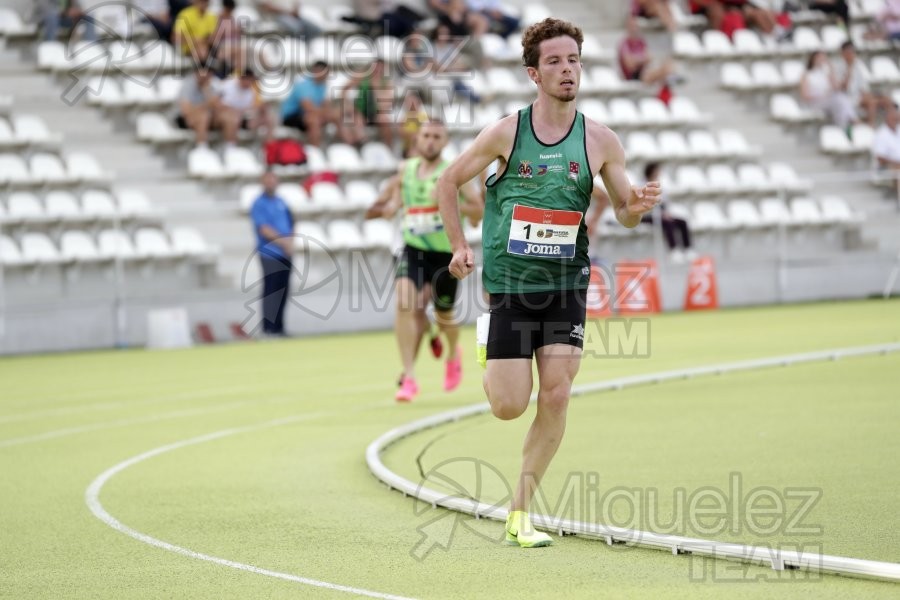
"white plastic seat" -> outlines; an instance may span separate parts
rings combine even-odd
[[[781,63],[781,74],[784,85],[794,88],[798,86],[806,70],[805,64],[801,61],[797,60],[786,60]]]
[[[151,113],[145,112],[137,115],[136,122],[136,134],[138,140],[146,142],[158,142],[173,141],[182,139],[187,140],[189,135],[185,135],[186,132],[175,129],[166,117],[159,113]]]
[[[760,227],[762,223],[760,216],[754,204],[747,200],[734,200],[728,203],[728,219],[733,226],[745,228],[753,228]]]
[[[378,192],[374,185],[368,181],[357,180],[348,182],[345,186],[344,193],[347,202],[349,206],[361,208],[362,209],[367,208],[375,202],[378,196]]]
[[[739,183],[736,175],[731,166],[727,164],[718,163],[709,166],[707,170],[708,182],[709,188],[723,192],[733,192],[739,188]]]
[[[645,124],[660,125],[666,125],[672,120],[667,106],[660,99],[653,97],[640,98],[639,105],[641,122]]]
[[[117,215],[117,211],[115,201],[113,197],[109,192],[102,190],[87,190],[81,195],[82,209],[82,214],[86,217],[97,219],[112,219]]]
[[[405,47],[402,40],[393,36],[380,35],[375,41],[376,56],[380,58],[389,64],[395,64],[400,62],[400,59]],[[495,40],[485,38],[492,38],[491,34],[485,34],[482,38],[482,48],[485,55],[496,59],[495,50],[491,43]]]
[[[720,69],[720,84],[723,88],[731,90],[745,90],[750,89],[753,85],[753,79],[746,67],[742,64],[734,62],[725,62]]]
[[[350,220],[339,219],[331,221],[327,227],[327,233],[332,244],[331,248],[337,250],[348,249],[358,249],[365,246],[363,238],[358,226]]]
[[[236,147],[226,147],[224,151],[224,169],[226,174],[230,176],[253,178],[259,177],[263,174],[264,170],[263,166],[257,158],[255,154],[246,148],[234,146]]]
[[[254,202],[259,198],[263,191],[263,184],[255,183],[243,185],[240,189],[239,194],[239,202],[240,210],[245,213],[250,211]]]
[[[766,49],[759,36],[755,31],[748,29],[740,29],[733,32],[733,36],[732,40],[734,49],[734,54],[743,57],[754,57],[766,53]]]
[[[718,158],[721,154],[717,143],[711,132],[700,130],[693,130],[688,133],[688,140],[691,154],[696,157],[703,157],[709,159],[713,159]]]
[[[702,37],[705,54],[709,57],[725,58],[734,55],[734,47],[731,41],[726,34],[718,30],[707,30],[702,32]]]
[[[77,220],[83,215],[77,199],[73,194],[67,191],[59,190],[49,191],[44,200],[47,218],[58,220]]]
[[[743,163],[738,166],[737,173],[740,189],[747,191],[762,191],[770,188],[769,177],[763,167],[757,164],[751,163]]]
[[[700,166],[694,165],[681,165],[677,167],[675,180],[677,189],[682,192],[692,193],[705,192],[709,187],[706,175]]]
[[[29,167],[33,180],[39,180],[48,183],[60,183],[72,181],[74,178],[67,174],[65,166],[59,156],[55,154],[45,153],[37,153],[32,155],[29,161]]]
[[[390,249],[393,246],[396,235],[394,226],[389,222],[382,219],[364,221],[363,227],[363,236],[367,246]]]
[[[339,171],[356,172],[363,170],[363,162],[358,151],[353,146],[342,143],[334,143],[328,146],[326,153],[328,163],[336,167]]]
[[[225,170],[219,155],[211,149],[202,147],[198,147],[191,150],[188,156],[188,171],[191,176],[210,179],[225,178]]]
[[[766,198],[761,201],[759,205],[761,220],[764,224],[771,225],[791,225],[793,221],[790,211],[784,201],[779,198]]]
[[[851,143],[854,149],[864,152],[870,152],[873,146],[875,137],[875,132],[872,127],[865,123],[858,123],[853,126],[851,130]]]
[[[65,67],[68,63],[65,46],[61,42],[55,41],[44,41],[39,43],[37,51],[37,59],[38,67],[43,70],[59,70]]]
[[[135,248],[138,256],[160,259],[164,259],[173,256],[171,245],[164,231],[156,228],[140,228],[135,232],[134,239]]]
[[[0,154],[0,184],[28,184],[33,182],[27,165],[23,158],[17,155],[11,154]]]
[[[183,86],[183,79],[172,75],[163,75],[157,80],[156,87],[156,97],[160,103],[168,104],[172,104],[176,102]]]
[[[20,241],[22,261],[27,263],[50,264],[58,263],[61,258],[58,250],[50,238],[45,234],[31,232],[23,234]]]
[[[0,147],[2,147],[16,144],[15,134],[9,122],[5,119],[0,119]]]
[[[139,106],[148,105],[159,104],[160,102],[154,87],[142,84],[142,82],[130,79],[125,79],[122,83],[122,96],[125,103]]]
[[[819,112],[805,107],[801,107],[795,98],[788,94],[774,94],[770,99],[770,114],[774,120],[790,123],[801,123],[817,121],[823,118],[823,115]]]
[[[844,223],[856,221],[857,219],[847,202],[843,198],[835,196],[826,196],[821,199],[821,213],[824,221],[839,223]]]
[[[791,42],[790,49],[797,52],[803,53],[807,53],[822,49],[823,45],[821,40],[816,32],[809,27],[799,26],[794,29]]]
[[[397,168],[398,162],[396,157],[390,149],[384,144],[380,142],[368,142],[361,148],[362,160],[368,169],[389,171]]]
[[[5,7],[0,7],[0,35],[7,36],[20,36],[29,35],[34,29],[27,25],[22,19],[18,12],[11,8]]]
[[[595,66],[590,71],[590,78],[593,88],[600,91],[608,93],[616,93],[628,89],[630,82],[626,83],[622,79],[619,71],[608,66]]]
[[[871,61],[871,67],[870,71],[873,82],[892,84],[900,82],[900,71],[896,62],[887,56],[874,56]]]
[[[635,125],[641,122],[641,117],[636,106],[630,99],[622,97],[615,97],[608,102],[609,116],[610,122],[619,125]]]
[[[705,52],[702,43],[697,35],[690,31],[679,30],[673,33],[673,53],[679,57],[689,59],[699,59],[705,56]]]
[[[295,234],[307,238],[313,241],[309,245],[310,250],[315,250],[330,249],[330,241],[324,229],[320,223],[314,221],[304,220],[297,223],[295,227]]]
[[[327,159],[325,153],[318,147],[310,145],[306,145],[305,150],[307,157],[307,161],[306,166],[312,173],[332,170],[332,166]]]
[[[343,192],[337,184],[329,182],[320,182],[312,185],[310,196],[313,204],[317,207],[324,210],[340,210],[346,207],[346,201],[344,197]]]
[[[826,52],[833,52],[839,50],[840,46],[848,40],[847,32],[844,28],[831,24],[826,24],[820,30],[820,32],[823,48]]]
[[[116,193],[117,204],[119,213],[124,217],[128,217],[133,218],[147,216],[154,212],[149,200],[143,192],[136,190],[121,190]]]
[[[75,152],[70,154],[66,157],[66,161],[68,174],[72,179],[84,182],[96,182],[106,179],[107,175],[103,170],[93,155],[83,152]]]
[[[521,81],[516,77],[512,70],[502,67],[493,67],[486,72],[485,77],[488,83],[488,91],[493,94],[500,95],[520,95],[525,87]]]
[[[781,162],[774,162],[769,165],[768,171],[771,184],[783,189],[794,190],[801,190],[809,187],[809,183],[800,178],[793,167],[789,164]]]
[[[810,198],[796,198],[790,201],[792,220],[798,224],[820,224],[823,220],[822,215],[817,202]]]
[[[691,155],[691,151],[687,142],[681,132],[676,130],[665,130],[660,132],[657,137],[659,145],[659,149],[660,157],[677,158],[687,157]]]
[[[758,89],[769,90],[779,89],[784,86],[784,81],[781,73],[774,63],[767,61],[758,61],[751,64],[750,71],[754,87]]]
[[[381,57],[379,54],[379,48],[371,38],[357,34],[346,36],[342,41],[340,55],[342,61],[347,61],[341,64],[358,65],[367,65],[373,63],[377,58],[381,58],[389,63],[396,63],[396,53],[389,53],[385,56]]]
[[[173,253],[178,255],[197,256],[207,255],[212,253],[212,249],[208,244],[200,232],[193,228],[187,227],[179,227],[172,229],[170,234],[171,242],[171,246]]]
[[[305,188],[295,183],[281,183],[276,190],[276,195],[282,199],[291,211],[292,213],[299,214],[308,212],[314,207],[310,200]],[[254,201],[262,192],[261,188],[258,193],[253,197]]]
[[[80,74],[85,72],[90,73],[103,73],[109,68],[109,55],[105,45],[95,42],[84,40],[73,43],[69,42],[66,53],[66,65],[58,69]]]
[[[7,198],[7,218],[12,221],[20,221],[25,222],[42,220],[45,216],[45,210],[37,196],[28,192],[14,192]]]
[[[588,62],[598,62],[608,60],[611,56],[611,52],[605,48],[596,35],[592,33],[585,32],[582,47],[582,59]]]
[[[601,100],[589,98],[579,102],[579,110],[587,117],[600,123],[609,123],[611,119],[606,106]]]
[[[7,267],[20,265],[24,263],[23,257],[19,247],[13,239],[5,235],[0,235],[0,263]]]
[[[659,153],[656,141],[651,133],[643,131],[634,131],[628,134],[627,141],[627,146],[628,154],[631,158],[640,159],[655,159]]]
[[[51,140],[52,136],[45,122],[40,117],[32,115],[14,115],[11,120],[16,139],[19,141],[29,143],[42,143]]]
[[[750,155],[755,153],[746,140],[744,136],[740,131],[732,129],[723,129],[718,132],[718,141],[720,153],[725,155],[741,157]]]
[[[322,36],[308,41],[307,46],[307,56],[310,63],[321,61],[331,64],[340,56],[340,44],[336,38]],[[308,3],[304,8],[305,9],[309,7]]]
[[[834,125],[823,125],[819,131],[819,144],[822,151],[829,154],[846,154],[852,152],[853,149],[851,143],[846,134],[842,129]]]
[[[118,80],[108,77],[96,76],[91,79],[88,88],[89,92],[88,101],[91,104],[96,104],[105,107],[113,107],[122,106],[126,104],[121,85]]]
[[[668,107],[672,122],[680,124],[692,124],[699,123],[704,120],[704,117],[693,100],[685,96],[676,96],[670,100]]]
[[[100,258],[100,254],[93,238],[87,232],[70,230],[63,233],[60,239],[60,255],[62,260],[68,262],[86,262],[95,261]]]
[[[692,227],[698,230],[720,230],[728,228],[728,222],[719,205],[713,202],[704,201],[700,201],[694,204],[693,217],[690,223]]]
[[[108,229],[100,232],[97,237],[98,248],[100,257],[106,259],[115,259],[130,260],[138,257],[133,242],[126,232],[120,230]]]
[[[523,28],[553,16],[553,14],[548,7],[541,3],[530,3],[524,5],[522,8],[521,19],[521,24]]]

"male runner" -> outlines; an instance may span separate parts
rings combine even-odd
[[[461,231],[455,200],[459,188],[498,159],[497,173],[488,179],[483,234],[483,285],[490,298],[490,319],[484,387],[494,415],[505,420],[518,418],[527,408],[532,390],[532,357],[536,358],[539,382],[537,413],[524,442],[522,468],[506,525],[506,542],[524,547],[546,546],[553,542],[549,536],[533,529],[528,513],[531,499],[560,443],[564,430],[572,382],[579,368],[584,337],[585,301],[590,274],[584,213],[588,210],[595,173],[601,174],[620,224],[634,228],[659,200],[660,188],[656,181],[641,187],[632,186],[626,175],[624,149],[611,129],[587,119],[576,110],[575,99],[580,84],[582,31],[566,21],[549,18],[528,28],[523,35],[523,56],[528,75],[538,89],[535,103],[485,128],[470,147],[447,168],[437,184],[437,194],[446,231],[453,250],[450,272],[460,279],[474,271],[474,256]]]
[[[405,245],[398,262],[395,287],[397,309],[395,323],[395,330],[403,368],[399,389],[395,397],[398,402],[410,402],[420,391],[414,372],[415,358],[420,341],[428,327],[425,312],[429,292],[435,309],[435,319],[440,330],[448,338],[444,390],[451,391],[461,383],[462,369],[458,345],[459,330],[453,312],[458,282],[447,269],[452,256],[450,243],[445,232],[434,191],[435,184],[449,163],[440,157],[448,141],[448,131],[443,121],[431,120],[422,125],[416,137],[416,156],[400,164],[397,192],[380,210],[380,216],[391,218],[402,206],[403,212],[403,233]],[[484,212],[482,200],[470,185],[456,195],[456,222],[458,227],[460,211],[476,225]],[[373,207],[366,216],[376,216],[379,211]]]

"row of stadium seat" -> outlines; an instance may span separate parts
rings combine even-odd
[[[760,150],[750,145],[740,130],[724,129],[715,133],[704,130],[690,130],[686,135],[677,130],[660,130],[657,134],[647,131],[633,131],[626,136],[626,152],[629,159],[640,161],[664,161],[673,162],[696,161],[720,161],[752,158],[760,155]]]
[[[722,65],[720,71],[720,86],[725,89],[742,92],[770,92],[797,88],[806,70],[805,62],[798,60],[786,60],[779,64],[768,61],[753,61],[748,67],[740,63],[727,62]],[[884,56],[874,56],[869,63],[870,82],[875,85],[890,85],[900,83],[900,69],[894,57]]]
[[[30,187],[46,185],[70,185],[78,183],[95,183],[108,181],[110,177],[101,167],[93,155],[83,152],[74,152],[63,156],[48,152],[35,152],[27,159],[22,155],[8,153],[0,154],[0,186],[21,187]]]
[[[123,190],[113,194],[105,190],[91,189],[77,195],[67,190],[55,190],[47,192],[42,198],[31,192],[13,192],[4,200],[0,200],[0,221],[6,226],[13,224],[26,224],[122,220],[140,219],[144,220],[157,219],[162,215],[161,211],[152,207],[147,197],[141,191]]]
[[[731,164],[721,163],[711,164],[705,169],[697,165],[680,165],[663,174],[662,183],[666,194],[673,198],[693,198],[711,195],[762,195],[776,193],[800,193],[808,191],[812,183],[799,177],[793,167],[784,162],[773,162],[766,167],[753,163],[740,164],[735,169]]]
[[[281,183],[276,192],[296,215],[305,215],[319,213],[355,211],[360,213],[373,204],[378,195],[378,190],[370,181],[355,180],[347,183],[342,187],[332,182],[320,182],[312,185],[308,194],[305,188],[295,183]],[[249,211],[253,203],[262,194],[262,186],[258,184],[247,184],[240,189],[239,200],[240,209],[244,212]]]
[[[0,259],[5,267],[27,266],[79,262],[100,262],[118,259],[129,260],[175,259],[189,257],[209,257],[215,252],[196,230],[188,228],[175,228],[169,236],[165,231],[155,228],[140,228],[132,236],[123,230],[109,229],[101,231],[95,236],[85,231],[73,230],[62,232],[58,246],[50,236],[36,232],[29,232],[21,235],[18,240],[6,235],[0,236]]]
[[[0,118],[0,150],[34,145],[41,146],[57,146],[61,140],[61,135],[51,133],[45,122],[38,116],[26,114],[13,114],[6,118]]]

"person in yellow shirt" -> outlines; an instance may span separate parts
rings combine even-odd
[[[217,17],[209,11],[209,0],[193,0],[192,5],[179,13],[175,23],[173,34],[173,46],[185,56],[192,56],[196,58],[209,56],[212,37],[217,29],[218,21]]]

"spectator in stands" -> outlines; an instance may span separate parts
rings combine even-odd
[[[658,19],[669,32],[673,32],[678,29],[678,25],[676,21],[670,5],[670,0],[633,0],[632,5],[632,16]]]
[[[895,187],[898,183],[900,174],[900,117],[897,105],[893,103],[889,103],[886,108],[884,122],[876,132],[873,142],[872,153],[877,163],[879,169],[893,173]]]
[[[264,191],[253,204],[250,213],[257,241],[256,249],[260,259],[263,273],[262,314],[263,334],[271,336],[284,336],[284,309],[289,292],[290,276],[292,267],[294,220],[289,208],[282,198],[277,195],[278,178],[273,172],[267,172],[262,179]]]
[[[396,3],[392,0],[353,0],[353,14],[341,17],[342,20],[361,26],[363,34],[373,38],[383,35],[388,35],[399,38],[403,38],[414,33],[419,22],[423,20],[424,16],[405,5]]]
[[[686,220],[673,216],[670,212],[664,196],[657,209],[643,216],[640,222],[654,224],[659,218],[672,262],[681,263],[686,259],[691,261],[696,255],[692,247],[691,232]],[[648,163],[644,170],[645,181],[659,181],[661,170],[660,163]]]
[[[218,102],[218,95],[213,80],[212,74],[208,68],[202,66],[195,71],[194,75],[184,79],[178,101],[179,114],[176,120],[179,127],[183,129],[190,129],[194,131],[197,146],[206,147],[208,143],[208,136]]]
[[[735,30],[744,28],[748,26],[759,30],[762,34],[771,35],[780,41],[789,37],[791,32],[788,28],[789,23],[785,15],[780,15],[769,8],[747,0],[690,0],[691,11],[696,14],[706,14],[711,27],[732,36]]]
[[[244,53],[242,28],[240,23],[234,16],[236,5],[235,0],[222,0],[222,10],[218,18],[217,26],[212,38],[212,52],[218,59],[230,67],[228,70],[242,67],[246,65]]]
[[[485,63],[481,46],[480,37],[489,30],[489,20],[483,15],[468,9],[465,0],[428,0],[429,4],[438,16],[439,25],[446,27],[449,31],[449,35],[464,44],[463,53],[470,57],[473,68],[485,68],[489,65]]]
[[[377,127],[381,141],[392,148],[395,134],[395,126],[393,114],[394,104],[394,86],[385,71],[385,62],[378,58],[366,72],[353,75],[350,81],[344,88],[341,95],[342,122],[345,142],[358,146],[363,144],[367,139],[366,129],[367,125],[373,125]]]
[[[482,15],[487,19],[489,31],[501,36],[505,39],[512,33],[519,29],[520,23],[520,19],[503,11],[503,7],[500,0],[467,0],[467,6],[470,11]]]
[[[847,128],[858,121],[858,116],[850,97],[843,91],[826,54],[821,51],[815,51],[809,57],[806,69],[801,79],[800,86],[800,95],[804,102],[811,108],[822,111],[835,124],[842,128]]]
[[[217,17],[209,11],[209,0],[193,0],[192,5],[179,13],[174,25],[172,42],[178,52],[184,55],[193,57],[196,64],[200,64],[200,59],[211,54],[211,42],[218,23]]]
[[[895,41],[900,41],[900,0],[885,0],[885,6],[879,14],[876,23],[876,28],[873,35],[868,36]]]
[[[674,61],[670,58],[660,61],[654,61],[649,52],[647,43],[640,31],[637,19],[631,15],[626,22],[626,36],[619,45],[618,52],[618,58],[623,78],[627,80],[640,81],[646,84],[672,84],[678,80]]]
[[[419,93],[414,90],[408,90],[404,96],[401,111],[400,135],[402,143],[402,156],[409,159],[415,149],[415,141],[421,126],[429,121],[429,116],[424,107]]]
[[[214,116],[214,125],[222,128],[225,145],[233,145],[237,143],[238,131],[242,128],[257,131],[261,126],[264,130],[264,139],[271,139],[273,127],[266,103],[262,101],[256,88],[256,75],[252,70],[246,69],[237,76],[233,76],[221,82],[219,86],[219,97]]]
[[[293,127],[305,132],[307,143],[314,146],[321,146],[325,126],[329,123],[333,123],[338,126],[339,135],[342,131],[338,111],[327,96],[327,81],[330,72],[327,63],[319,61],[313,65],[309,74],[296,82],[293,86],[289,95],[282,105],[282,121],[285,126]]]
[[[870,126],[874,127],[876,119],[878,107],[881,102],[877,95],[872,93],[870,82],[871,77],[868,69],[863,61],[859,60],[853,43],[848,40],[841,45],[841,52],[842,60],[838,65],[836,72],[839,90],[848,96],[853,107],[863,110]]]
[[[43,27],[44,39],[50,41],[57,40],[60,28],[69,28],[73,33],[79,25],[83,26],[82,38],[87,41],[93,41],[97,40],[95,25],[95,21],[92,16],[85,14],[77,0],[42,0],[37,8]]]
[[[850,20],[848,3],[844,0],[813,0],[807,4],[809,9],[823,12],[827,14],[834,14],[839,18],[845,29],[849,28]]]
[[[138,10],[143,19],[152,26],[161,40],[171,43],[174,23],[179,13],[191,4],[186,0],[134,0],[132,9]]]
[[[257,0],[257,6],[262,14],[274,17],[277,22],[289,32],[290,36],[307,39],[312,39],[322,35],[322,31],[319,26],[301,16],[302,10],[300,0]]]
[[[449,28],[445,25],[439,24],[432,33],[433,67],[435,78],[431,80],[431,94],[432,104],[437,99],[450,101],[451,96],[476,103],[480,102],[481,98],[472,87],[466,84],[467,75],[473,68],[472,58],[461,53],[459,46],[463,41],[452,37]],[[449,84],[451,88],[450,92],[438,91],[439,86]]]

